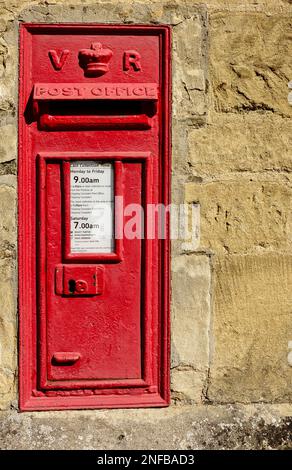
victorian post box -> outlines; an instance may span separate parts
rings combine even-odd
[[[21,26],[20,57],[19,146],[19,224],[20,404],[21,410],[166,406],[169,402],[169,281],[168,276],[169,250],[168,221],[166,217],[164,235],[160,237],[150,207],[169,204],[169,29],[165,26],[127,26],[26,24]]]

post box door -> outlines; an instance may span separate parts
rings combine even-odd
[[[105,217],[114,219],[114,206],[106,213],[104,204],[115,205],[114,196],[122,198],[123,206],[143,207],[143,197],[147,196],[145,172],[150,163],[151,156],[146,154],[141,158],[136,154],[132,162],[128,160],[113,160],[114,155],[106,157],[102,154],[90,160],[80,160],[82,153],[77,157],[67,155],[67,161],[39,155],[40,207],[39,214],[40,226],[39,230],[40,246],[39,275],[44,281],[40,296],[41,307],[40,326],[41,339],[40,344],[41,388],[52,388],[93,387],[100,386],[101,380],[121,381],[131,379],[142,379],[141,352],[143,330],[141,326],[147,304],[142,302],[142,293],[147,281],[145,277],[145,266],[142,262],[143,240],[138,238],[114,240],[114,226],[105,240],[98,240],[101,229],[96,227],[88,227],[92,222],[83,222],[89,209],[91,215],[94,208],[102,212],[94,225],[106,223]],[[99,175],[99,180],[93,177],[77,176],[80,182],[75,183],[72,171],[74,175]],[[121,229],[125,228],[127,217],[121,217]],[[103,255],[99,262],[97,253],[93,253],[94,248]],[[68,237],[69,253],[64,241]],[[89,197],[90,192],[95,199]]]
[[[166,406],[169,402],[169,247],[168,218],[158,222],[155,207],[169,204],[169,31],[167,27],[72,25],[29,25],[21,28],[21,47],[19,164],[19,276],[20,338],[20,406],[22,410],[146,406]],[[160,223],[164,224],[163,237],[159,237]]]

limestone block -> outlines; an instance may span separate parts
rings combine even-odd
[[[18,48],[14,45],[9,44],[3,39],[5,38],[0,37],[0,105],[0,111],[5,112],[15,113],[16,101],[18,92],[16,84],[17,82],[18,52]]]
[[[214,113],[210,118],[208,126],[202,128],[194,129],[189,132],[189,146],[190,154],[188,158],[193,174],[205,178],[236,172],[264,172],[270,178],[277,178],[277,172],[281,171],[285,172],[292,171],[292,161],[291,157],[292,143],[292,120],[283,118],[276,115],[252,113],[246,114]]]
[[[33,3],[29,0],[21,0],[14,8],[15,13],[21,10],[20,18],[22,21],[41,20],[46,20],[47,22],[66,21],[74,21],[93,22],[100,23],[104,22],[109,23],[148,23],[157,24],[161,23],[175,25],[199,11],[202,11],[202,5],[194,3],[193,0],[125,0],[121,3],[120,0],[102,0],[97,3],[95,0],[82,0],[82,5],[80,0],[70,0],[70,3],[63,0],[50,0],[37,4]]]
[[[4,33],[7,31],[9,22],[13,21],[14,16],[13,13],[14,13],[8,6],[8,9],[4,9],[2,5],[1,4],[0,17],[0,33]]]
[[[289,179],[284,182],[270,181],[255,181],[251,178],[240,176],[204,184],[190,183],[186,184],[186,202],[196,202],[200,204],[201,210],[200,224],[201,228],[201,248],[211,249],[217,253],[244,253],[252,251],[260,252],[266,250],[290,250],[292,245],[291,239],[292,233],[292,215],[291,211],[292,201],[292,190]]]
[[[206,99],[205,95],[206,87],[206,81],[204,59],[204,33],[202,24],[199,16],[195,16],[180,23],[174,27],[173,44],[173,88],[174,92],[173,113],[173,117],[180,119],[187,119],[195,116],[202,117],[206,114]]]
[[[273,14],[269,16],[264,13],[254,12],[216,12],[210,16],[210,29],[209,33],[210,47],[210,72],[215,110],[223,112],[263,112],[267,111],[285,116],[292,117],[292,109],[287,103],[288,83],[291,78],[291,70],[290,59],[292,52],[292,43],[290,37],[290,16]]]
[[[0,137],[1,135],[0,144],[0,163],[10,161],[15,159],[17,151],[16,148],[17,139],[16,134],[17,130],[15,125],[8,124],[8,125],[0,127]]]
[[[292,339],[292,255],[267,254],[265,255],[245,255],[219,256],[215,258],[214,267],[214,313],[212,334],[214,342],[211,364],[208,397],[213,402],[251,402],[255,401],[278,402],[291,402],[292,396],[292,370],[288,363],[288,341]]]
[[[179,365],[190,366],[198,371],[205,374],[208,368],[209,354],[210,298],[210,265],[208,256],[184,255],[175,257],[172,261],[172,366],[175,367]]]
[[[171,373],[171,387],[172,395],[173,399],[177,399],[181,401],[184,401],[196,403],[200,403],[202,399],[202,393],[205,385],[206,377],[205,373],[196,371],[191,369],[189,370],[178,370],[174,369]]]
[[[183,174],[189,171],[189,165],[188,160],[189,160],[188,137],[188,133],[190,132],[184,121],[182,121],[173,118],[172,123],[172,172],[173,176],[172,181],[174,185],[178,179],[178,175]],[[183,190],[183,187],[180,183],[180,186]]]
[[[4,370],[0,368],[0,384],[1,382],[0,389],[0,410],[4,410],[9,409],[11,403],[15,398],[16,391],[15,378],[15,373],[9,370]]]
[[[16,302],[15,304],[16,289],[15,268],[13,260],[9,259],[0,260],[0,303],[1,307],[0,312],[0,410],[9,407],[10,403],[15,397],[15,385],[16,357],[17,339],[16,316]]]
[[[0,179],[0,256],[4,257],[9,256],[9,252],[11,248],[15,245],[16,241],[16,225],[15,221],[16,215],[16,192],[14,187],[16,178],[13,176],[8,175],[6,176],[1,176]]]

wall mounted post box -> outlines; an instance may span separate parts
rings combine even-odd
[[[158,226],[153,225],[148,207],[169,204],[169,31],[167,26],[119,26],[26,24],[21,26],[20,61],[19,144],[19,222],[20,408],[24,410],[166,406],[169,402],[169,239],[167,218],[163,237],[158,235]]]

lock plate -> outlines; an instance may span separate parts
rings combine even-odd
[[[87,295],[100,295],[103,291],[103,267],[99,266],[100,267],[89,265],[57,265],[55,272],[55,286],[56,294],[74,296]]]

